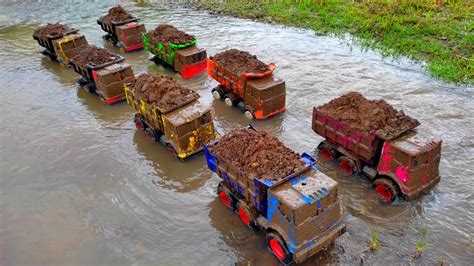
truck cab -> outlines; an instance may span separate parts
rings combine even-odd
[[[250,107],[247,109],[252,110],[254,118],[263,119],[284,110],[285,108],[286,93],[285,88],[285,82],[281,79],[269,76],[257,79],[250,79],[246,82],[245,93],[241,92],[244,97],[244,102]]]
[[[202,72],[207,69],[207,54],[205,49],[199,48],[194,45],[184,48],[176,50],[175,53],[174,67],[176,71],[180,72],[184,78],[190,78]]]
[[[423,191],[429,189],[437,184],[440,179],[439,172],[439,168],[441,149],[441,141],[436,141],[418,136],[414,130],[394,140],[384,142],[380,159],[377,168],[378,174],[377,178],[393,180],[397,186],[393,188],[383,182],[376,182],[374,187],[377,192],[382,195],[386,195],[387,200],[399,189],[408,200],[416,197]]]
[[[212,115],[209,107],[204,107],[199,101],[195,101],[185,106],[177,109],[163,115],[163,121],[164,135],[161,136],[161,140],[171,152],[181,159],[187,158],[193,154],[199,152],[205,144],[216,139],[216,135],[212,119]]]

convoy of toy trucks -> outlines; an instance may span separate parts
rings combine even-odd
[[[247,227],[265,231],[268,248],[281,263],[301,262],[331,245],[345,230],[338,198],[337,183],[316,168],[316,160],[306,153],[299,155],[286,147],[270,132],[256,130],[252,127],[233,130],[219,139],[214,126],[211,109],[200,102],[198,93],[179,84],[171,77],[158,73],[135,76],[131,67],[122,56],[110,52],[106,49],[89,45],[85,37],[75,29],[56,23],[39,27],[32,36],[46,49],[43,53],[65,65],[71,65],[80,76],[79,82],[84,88],[97,94],[105,103],[112,104],[125,99],[136,112],[134,119],[135,126],[156,142],[160,142],[174,155],[183,161],[204,152],[208,168],[222,179],[217,188],[217,196],[223,204],[237,214]],[[325,139],[318,145],[318,158],[336,162],[343,175],[364,174],[372,183],[375,191],[385,202],[393,202],[397,197],[411,200],[432,188],[440,181],[439,168],[442,142],[421,137],[416,128],[420,123],[382,100],[369,100],[357,92],[350,92],[313,109],[312,130]],[[127,52],[143,48],[155,55],[155,59],[170,66],[184,78],[191,78],[207,70],[210,77],[220,83],[212,92],[214,98],[223,100],[229,106],[237,106],[248,118],[265,119],[286,110],[286,82],[273,76],[275,64],[265,64],[248,52],[232,49],[221,52],[207,59],[206,49],[196,47],[196,38],[165,23],[146,33],[144,25],[120,6],[116,6],[97,21],[112,42]]]
[[[205,71],[207,66],[207,54],[205,49],[197,47],[195,37],[179,30],[172,25],[162,24],[157,27],[153,30],[143,35],[143,42],[146,50],[150,52],[155,56],[154,59],[163,62],[181,74],[183,78],[191,78]]]
[[[282,79],[275,78],[272,74],[275,68],[274,64],[267,65],[262,62],[247,52],[232,49],[216,54],[208,60],[208,70],[209,76],[221,84],[211,91],[216,99],[223,99],[228,106],[236,106],[244,112],[245,116],[249,118],[264,119],[276,114],[285,110],[285,102],[286,94],[285,83]]]
[[[142,34],[146,32],[144,24],[138,22],[138,18],[134,17],[119,5],[109,9],[108,14],[98,19],[97,22],[101,27],[108,34],[103,37],[111,40],[113,44],[121,49],[122,51],[127,52],[143,49]]]

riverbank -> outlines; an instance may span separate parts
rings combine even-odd
[[[264,22],[277,23],[313,29],[317,34],[339,34],[350,33],[363,46],[377,49],[387,56],[406,56],[418,62],[426,62],[426,68],[429,73],[446,81],[474,85],[474,23],[472,17],[474,7],[467,1],[436,1],[420,0],[415,4],[410,1],[397,0],[389,2],[377,0],[369,3],[358,2],[354,3],[329,3],[325,1],[306,1],[286,2],[256,1],[243,3],[242,1],[229,1],[221,3],[210,1],[204,1],[196,5],[202,9],[206,9],[216,13],[258,20]]]

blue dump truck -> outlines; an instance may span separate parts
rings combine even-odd
[[[298,157],[302,163],[300,169],[291,174],[278,178],[273,177],[269,178],[261,177],[248,174],[231,162],[230,157],[218,156],[215,152],[223,140],[233,132],[227,134],[219,141],[215,141],[205,145],[204,149],[208,167],[222,179],[217,188],[218,197],[223,204],[238,215],[249,228],[263,230],[266,234],[266,241],[269,249],[279,261],[286,264],[293,262],[300,263],[322,250],[327,248],[341,235],[345,232],[345,225],[342,219],[337,193],[337,182],[317,170],[315,166],[315,159],[305,152]],[[237,145],[244,146],[249,145],[239,140]],[[240,153],[244,156],[250,154],[245,151]],[[247,129],[250,133],[254,129]],[[257,167],[266,167],[262,164]],[[267,148],[272,149],[273,145]]]

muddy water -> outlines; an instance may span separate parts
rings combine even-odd
[[[277,262],[266,250],[262,233],[251,232],[216,200],[215,191],[219,179],[206,169],[203,156],[181,164],[166,152],[164,147],[153,143],[133,127],[131,109],[125,103],[107,107],[94,96],[79,88],[73,81],[78,77],[71,69],[65,69],[40,54],[41,49],[31,38],[32,31],[41,23],[57,20],[81,29],[91,43],[113,49],[101,39],[102,32],[94,21],[110,7],[110,2],[68,5],[43,1],[39,3],[0,4],[0,71],[1,105],[0,264],[5,265],[122,265],[227,265],[239,262],[273,265]],[[474,89],[445,84],[430,77],[420,67],[405,60],[392,61],[373,51],[364,51],[341,39],[315,35],[310,31],[212,15],[181,8],[168,9],[146,4],[125,3],[126,7],[141,18],[149,29],[160,23],[170,23],[197,36],[200,46],[208,48],[208,55],[233,47],[250,51],[266,62],[275,62],[278,67],[276,73],[287,81],[288,109],[284,114],[267,121],[253,123],[256,127],[271,130],[287,145],[297,151],[315,153],[315,148],[322,139],[311,131],[310,120],[312,107],[323,103],[347,91],[356,90],[371,98],[383,98],[421,121],[420,131],[443,139],[443,155],[440,168],[442,179],[435,189],[420,199],[388,206],[376,200],[367,181],[360,177],[342,177],[328,165],[320,164],[320,168],[339,182],[341,199],[349,231],[335,243],[334,247],[309,261],[308,266],[316,262],[380,264],[384,262],[426,264],[445,262],[456,264],[472,264],[474,257],[473,229],[474,122],[472,111],[474,104]],[[161,72],[176,76],[179,82],[197,90],[214,111],[218,130],[222,133],[249,123],[240,112],[212,99],[210,89],[217,84],[204,75],[191,80],[183,80],[170,71],[152,63],[145,51],[124,55],[136,72]],[[372,232],[378,232],[381,248],[376,252],[368,252],[367,248]],[[427,243],[421,259],[413,260],[417,242]]]

